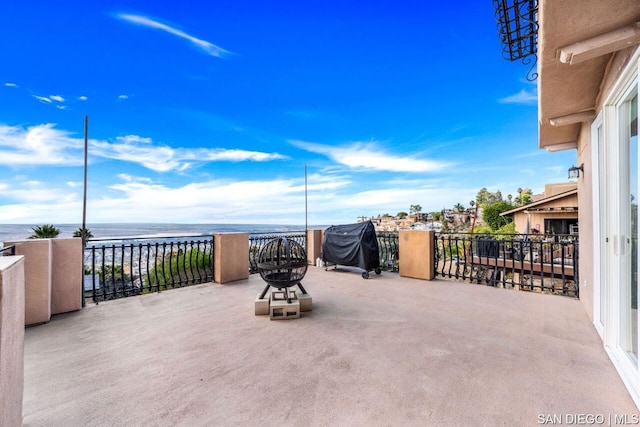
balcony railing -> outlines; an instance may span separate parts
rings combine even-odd
[[[291,239],[304,246],[306,241],[306,234],[303,230],[299,232],[251,234],[249,238],[249,256],[250,274],[258,273],[257,262],[257,257],[261,248],[268,242],[273,239],[279,237],[284,237]],[[380,266],[381,270],[398,272],[398,257],[399,249],[398,236],[398,232],[378,232],[377,235],[379,247],[379,252]]]
[[[531,69],[527,74],[527,79],[531,81],[536,80],[538,75],[535,69],[537,61],[538,11],[538,0],[493,0],[498,33],[502,47],[503,57],[511,61],[521,60],[524,65],[530,65]]]
[[[398,232],[377,232],[377,237],[379,249],[380,268],[381,270],[397,272],[399,269],[399,236]]]
[[[436,233],[434,248],[434,269],[435,277],[508,288],[539,291],[578,297],[578,236],[541,235],[531,236],[507,235],[478,237],[468,234]],[[181,237],[127,238],[89,239],[84,250],[84,293],[85,299],[97,302],[213,281],[214,239],[210,236],[189,236]],[[381,270],[398,272],[399,264],[399,240],[397,232],[377,232]],[[298,232],[249,234],[249,269],[251,274],[258,272],[257,265],[257,256],[261,248],[272,239],[284,236],[306,247],[306,232]]]
[[[278,232],[270,233],[259,233],[261,234],[253,233],[249,235],[249,270],[250,274],[258,273],[257,260],[260,251],[264,245],[273,239],[280,237],[284,237],[290,240],[296,241],[299,244],[306,249],[306,231],[292,231],[294,232],[276,233]]]
[[[499,287],[534,291],[579,297],[578,256],[579,248],[578,235],[536,235],[532,236],[510,235],[477,236],[459,233],[453,234],[437,233],[435,241],[435,277],[451,278],[461,281]]]
[[[11,256],[15,255],[15,245],[11,245],[9,246],[0,248],[0,256]]]
[[[100,239],[89,239],[84,250],[84,298],[96,302],[161,291],[167,289],[199,284],[213,281],[214,274],[213,267],[214,243],[212,236],[186,236],[182,237],[172,237]]]

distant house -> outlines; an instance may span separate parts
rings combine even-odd
[[[500,216],[513,215],[516,231],[523,234],[543,233],[548,234],[578,234],[578,192],[576,183],[563,183],[559,184],[546,184],[544,196],[529,204],[501,213]]]
[[[426,222],[430,220],[431,220],[431,213],[416,212],[414,216],[416,222]]]
[[[418,222],[411,224],[410,227],[411,230],[427,230],[431,229],[427,223],[419,222]]]

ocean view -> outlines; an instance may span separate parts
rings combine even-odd
[[[304,225],[260,224],[184,224],[162,223],[103,223],[99,224],[87,224],[87,228],[92,232],[94,238],[123,237],[153,237],[210,235],[214,233],[229,232],[266,233],[277,232],[300,231],[304,230]],[[29,238],[33,233],[32,228],[42,224],[1,224],[0,229],[0,243],[7,241],[21,240]],[[81,224],[52,224],[61,230],[60,238],[73,237],[73,233],[80,228]],[[326,228],[326,226],[309,226],[309,228]]]

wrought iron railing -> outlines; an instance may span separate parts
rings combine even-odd
[[[11,245],[4,247],[0,248],[0,256],[11,256],[15,255],[15,245]]]
[[[376,232],[379,249],[380,270],[397,272],[399,268],[399,232]]]
[[[462,233],[436,233],[435,244],[435,277],[506,288],[543,292],[575,297],[579,297],[579,279],[578,272],[579,248],[578,235],[535,235],[531,236],[511,235],[476,236]]]
[[[213,266],[214,242],[212,236],[185,236],[175,237],[89,239],[84,250],[84,300],[98,302],[203,283],[212,282],[214,275]]]
[[[377,235],[379,250],[380,268],[381,270],[398,272],[398,260],[399,246],[397,232],[378,232]],[[250,234],[249,241],[249,256],[250,274],[258,273],[257,261],[257,257],[261,248],[271,240],[277,237],[284,237],[291,239],[304,246],[306,241],[306,233],[303,231],[299,232],[295,232],[282,233]]]
[[[511,61],[521,60],[524,65],[530,65],[531,68],[527,74],[527,79],[533,81],[537,79],[538,74],[535,70],[537,59],[537,39],[539,26],[537,17],[538,13],[538,0],[493,0],[497,28],[502,46],[503,57]]]
[[[254,274],[259,272],[257,264],[258,255],[263,246],[275,238],[280,237],[284,237],[290,240],[294,240],[306,249],[306,231],[290,231],[292,232],[256,233],[251,233],[249,237],[249,273]]]

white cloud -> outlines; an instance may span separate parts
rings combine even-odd
[[[409,206],[418,202],[423,205],[423,211],[439,210],[444,207],[449,207],[466,200],[474,199],[478,190],[460,189],[454,191],[450,188],[430,186],[423,183],[421,186],[409,188],[403,185],[379,189],[361,191],[349,196],[349,198],[341,201],[341,204],[346,208],[357,208],[361,210],[374,209],[381,211],[370,214],[385,213],[384,211],[394,214],[393,209],[408,209]],[[423,201],[437,201],[437,206],[426,207],[426,205]]]
[[[512,159],[522,159],[536,157],[542,156],[546,153],[545,152],[544,150],[537,149],[539,150],[534,150],[526,152],[526,151],[519,154],[514,155]]]
[[[90,222],[149,222],[212,223],[219,222],[304,224],[304,177],[261,180],[241,180],[225,179],[194,182],[184,185],[159,184],[146,177],[119,174],[114,182],[110,182],[111,176],[89,183],[88,192],[87,217]],[[82,186],[78,183],[70,186],[69,182],[59,183],[53,181],[20,185],[7,185],[11,190],[2,194],[4,202],[0,211],[0,223],[73,223],[78,220],[82,211]],[[331,216],[342,215],[341,204],[344,198],[335,196],[351,184],[347,176],[316,174],[308,175],[309,208],[316,210],[310,218],[320,224],[326,224]]]
[[[523,168],[518,171],[520,175],[527,175],[531,177],[535,177],[537,173],[537,171],[531,168]]]
[[[90,223],[105,222],[258,223],[303,224],[305,219],[305,185],[303,177],[277,178],[265,180],[235,179],[231,178],[190,182],[184,185],[157,182],[147,177],[123,173],[116,176],[108,175],[89,183],[88,191],[87,218]],[[478,189],[442,183],[438,180],[413,180],[409,186],[404,182],[375,181],[364,183],[359,179],[353,180],[347,175],[322,170],[308,175],[308,224],[326,225],[353,222],[359,217],[408,210],[411,204],[421,203],[424,212],[435,211],[474,199]],[[68,182],[45,181],[39,182],[23,177],[30,184],[5,186],[2,197],[5,201],[0,210],[0,223],[73,223],[79,221],[82,210],[82,187],[79,182],[70,186]]]
[[[149,178],[145,177],[139,177],[133,176],[125,173],[121,173],[116,176],[121,180],[127,182],[143,182],[150,183],[153,181]]]
[[[418,158],[410,156],[400,156],[384,152],[376,143],[370,142],[355,142],[350,145],[340,146],[333,146],[302,141],[291,141],[289,142],[299,148],[312,152],[324,155],[338,163],[356,169],[367,169],[397,172],[433,172],[441,170],[450,165],[449,163],[440,162],[432,160]]]
[[[3,191],[3,198],[15,200],[19,203],[23,203],[36,205],[44,203],[53,203],[54,205],[58,203],[68,203],[77,200],[77,193],[71,192],[65,187],[56,188],[55,186],[49,185],[52,183],[46,182],[31,181],[23,183],[12,183],[6,191]],[[3,211],[5,206],[3,204]]]
[[[83,95],[84,96],[79,96],[77,99],[81,101],[85,101],[88,100],[88,97]]]
[[[48,97],[36,95],[32,95],[33,97],[37,99],[41,102],[47,104],[51,104],[55,101],[61,103],[65,101],[64,97],[63,97],[59,95],[51,95]],[[62,105],[56,105],[57,108],[63,110],[67,108],[66,106]]]
[[[154,143],[151,138],[134,135],[116,137],[115,143],[93,139],[89,140],[89,156],[125,161],[139,164],[147,168],[158,172],[181,171],[195,164],[218,161],[235,162],[249,161],[260,162],[287,159],[287,157],[280,154],[236,149],[212,148],[175,148]],[[55,165],[62,166],[83,164],[84,141],[80,138],[73,138],[71,133],[55,128],[55,124],[45,124],[25,128],[0,125],[0,164],[15,167],[22,165]]]
[[[537,90],[535,88],[529,91],[525,89],[520,90],[518,93],[501,99],[499,101],[500,103],[523,104],[528,105],[532,104],[536,104],[538,100]]]
[[[546,167],[544,169],[556,175],[560,175],[560,176],[564,175],[566,176],[568,172],[568,168],[567,166],[557,165],[554,165]]]
[[[131,140],[131,137],[118,137],[116,143],[111,143],[103,141],[92,141],[90,149],[92,155],[106,158],[138,163],[149,169],[160,172],[165,172],[178,169],[182,166],[178,160],[174,159],[174,149],[168,146],[152,146],[150,143]]]
[[[61,166],[82,164],[83,160],[82,156],[83,140],[78,138],[72,138],[68,132],[56,129],[54,124],[45,124],[25,128],[0,125],[0,164],[15,167],[22,165],[56,165]]]
[[[212,43],[202,39],[197,38],[181,30],[176,28],[141,15],[123,14],[117,14],[118,18],[134,24],[160,30],[168,33],[188,41],[211,56],[220,57],[232,53]]]
[[[3,86],[10,87],[18,87],[18,85],[14,83],[8,82],[3,84],[5,85]]]
[[[52,100],[49,98],[43,96],[33,95],[31,95],[35,98],[44,103],[52,103]]]
[[[126,136],[122,136],[116,137],[116,139],[119,143],[128,144],[140,144],[149,145],[152,143],[152,139],[148,137],[143,137],[136,135],[124,135]]]
[[[192,149],[182,148],[173,148],[166,145],[158,145],[153,143],[151,138],[134,135],[116,137],[116,142],[112,143],[101,141],[92,141],[90,150],[92,155],[113,159],[137,163],[149,169],[159,172],[182,171],[197,163],[217,161],[228,161],[232,162],[251,161],[259,162],[284,159],[287,157],[276,153],[270,153],[233,149],[216,148],[212,149],[196,148]]]
[[[300,178],[261,180],[217,180],[191,183],[183,186],[175,187],[148,182],[127,181],[111,185],[114,195],[89,202],[89,217],[92,221],[113,222],[117,220],[135,222],[165,222],[168,217],[173,221],[186,223],[209,222],[263,223],[270,222],[303,224],[305,209],[304,198],[304,180]],[[358,190],[349,178],[341,175],[331,176],[313,174],[308,177],[308,199],[309,219],[311,224],[326,224],[352,222],[359,216],[389,212],[393,214],[400,210],[407,210],[411,204],[420,203],[425,211],[438,210],[448,206],[474,199],[477,189],[458,188],[453,189],[424,182],[418,186],[409,188],[401,184],[382,188]],[[130,206],[125,215],[120,206]],[[423,201],[432,201],[436,204],[431,206]],[[218,202],[224,200],[224,205]]]
[[[262,162],[266,161],[287,159],[289,157],[275,153],[269,153],[252,151],[237,149],[224,149],[219,148],[215,149],[201,149],[195,150],[190,153],[185,153],[183,157],[193,160],[202,159],[200,160],[215,161],[227,161],[234,162],[249,161]]]
[[[108,221],[114,217],[122,217],[120,206],[131,206],[131,212],[126,213],[130,221],[149,221],[162,222],[169,218],[173,221],[184,222],[216,222],[227,221],[250,223],[264,223],[266,211],[270,220],[276,219],[280,222],[291,222],[300,224],[304,222],[304,181],[301,177],[292,179],[254,180],[216,180],[192,183],[182,186],[174,187],[136,180],[110,185],[111,190],[117,193],[111,198],[92,201],[89,205],[90,215],[98,215],[101,221]],[[309,180],[314,184],[308,186],[309,192],[319,192],[331,191],[347,185],[342,177],[327,177],[311,176]]]
[[[125,100],[129,98],[129,96],[124,94],[122,94],[118,96],[118,99],[123,100]]]

